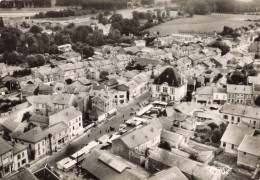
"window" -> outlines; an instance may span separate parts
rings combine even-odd
[[[171,94],[174,94],[174,88],[171,88]]]
[[[22,161],[22,165],[24,165],[26,163],[26,159],[23,159]]]
[[[231,149],[234,149],[234,145],[233,143]]]
[[[31,144],[29,144],[29,149],[31,149]]]
[[[42,141],[42,145],[44,146],[44,141]]]
[[[232,116],[231,120],[234,121],[234,116]]]
[[[79,123],[79,126],[81,126],[81,123]]]
[[[17,157],[18,159],[19,161],[21,159],[21,155],[19,153]]]
[[[156,86],[156,91],[159,92],[160,92],[160,86]]]
[[[256,121],[254,121],[254,125],[256,125]]]
[[[228,119],[228,115],[224,115],[224,119]]]
[[[168,92],[168,88],[167,87],[163,87],[163,92],[167,93]]]
[[[244,155],[246,155],[246,152],[244,152]]]
[[[38,144],[38,149],[40,149],[40,144]]]
[[[238,124],[240,121],[240,117],[238,117],[237,120]]]
[[[20,162],[18,162],[18,169],[20,166]]]
[[[24,152],[22,152],[22,157],[24,157]]]
[[[223,142],[223,147],[226,147],[226,144],[227,143]]]

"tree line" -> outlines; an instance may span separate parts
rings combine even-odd
[[[193,14],[204,15],[212,13],[239,13],[252,11],[256,11],[257,9],[257,7],[255,3],[254,2],[250,3],[239,2],[234,0],[183,0],[180,4],[180,10],[185,13],[190,14],[188,15],[193,16]],[[260,5],[260,3],[259,5],[258,8]]]

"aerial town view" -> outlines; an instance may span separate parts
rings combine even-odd
[[[260,180],[260,0],[0,0],[0,180]]]

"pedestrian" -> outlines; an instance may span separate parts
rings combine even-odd
[[[124,114],[123,117],[124,119]]]
[[[101,135],[101,131],[100,129],[100,133]]]

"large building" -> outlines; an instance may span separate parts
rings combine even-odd
[[[165,102],[174,101],[179,101],[186,96],[187,90],[187,84],[185,81],[184,77],[181,76],[177,71],[177,70],[171,67],[167,67],[158,77],[156,77],[152,86],[152,96],[156,98],[161,101]]]

